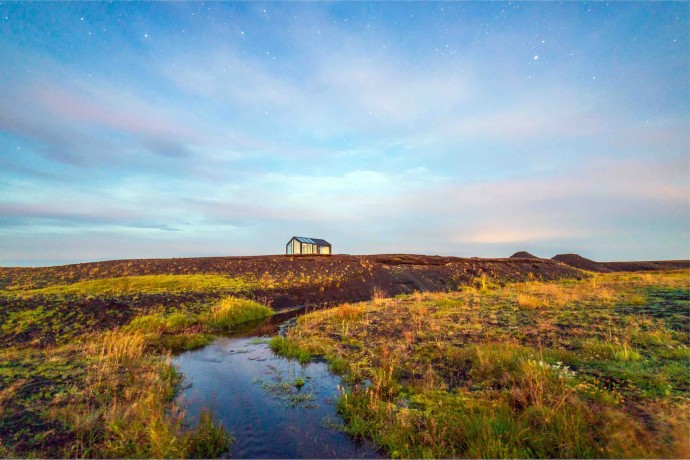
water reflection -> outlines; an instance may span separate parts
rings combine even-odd
[[[187,388],[179,396],[187,406],[187,415],[190,422],[195,423],[202,407],[212,407],[214,414],[233,435],[235,440],[228,454],[234,458],[365,458],[380,457],[369,442],[358,443],[336,427],[342,422],[337,415],[334,404],[338,394],[339,378],[329,373],[325,363],[315,362],[304,365],[274,355],[267,344],[267,337],[275,335],[286,321],[305,312],[300,310],[276,315],[268,320],[241,328],[231,336],[220,338],[205,348],[181,354],[173,360],[186,377]]]

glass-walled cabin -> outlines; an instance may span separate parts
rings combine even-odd
[[[304,237],[294,237],[286,244],[286,254],[290,255],[299,254],[310,254],[331,255],[331,244],[324,240]]]

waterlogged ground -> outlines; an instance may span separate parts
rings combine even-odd
[[[235,336],[220,338],[205,348],[180,354],[173,362],[185,376],[186,388],[177,399],[187,406],[187,421],[196,424],[201,407],[211,408],[214,415],[233,436],[235,440],[228,455],[233,458],[370,458],[379,456],[371,444],[357,442],[342,431],[334,404],[338,394],[340,379],[329,372],[325,362],[313,362],[303,365],[296,361],[278,357],[270,350],[266,336],[277,333],[280,322],[293,315],[282,315],[238,332]]]

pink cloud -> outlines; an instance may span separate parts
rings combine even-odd
[[[68,88],[43,81],[33,82],[26,92],[27,99],[32,100],[54,116],[60,117],[61,121],[68,120],[72,122],[93,124],[137,134],[157,136],[174,134],[176,138],[186,139],[190,141],[195,138],[195,131],[189,128],[186,124],[174,119],[143,101],[139,100],[134,100],[128,95],[116,92],[111,89],[78,89]]]

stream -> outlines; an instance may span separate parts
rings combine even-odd
[[[204,348],[182,353],[172,360],[185,377],[185,386],[178,396],[178,402],[186,407],[186,422],[196,424],[201,408],[212,409],[213,415],[235,439],[226,455],[232,458],[380,458],[381,454],[368,441],[357,441],[342,431],[342,420],[337,414],[335,404],[341,379],[329,372],[326,362],[313,361],[305,365],[275,355],[268,345],[268,339],[280,332],[306,311],[302,309],[277,314],[259,322],[243,326],[234,332],[219,338]]]

